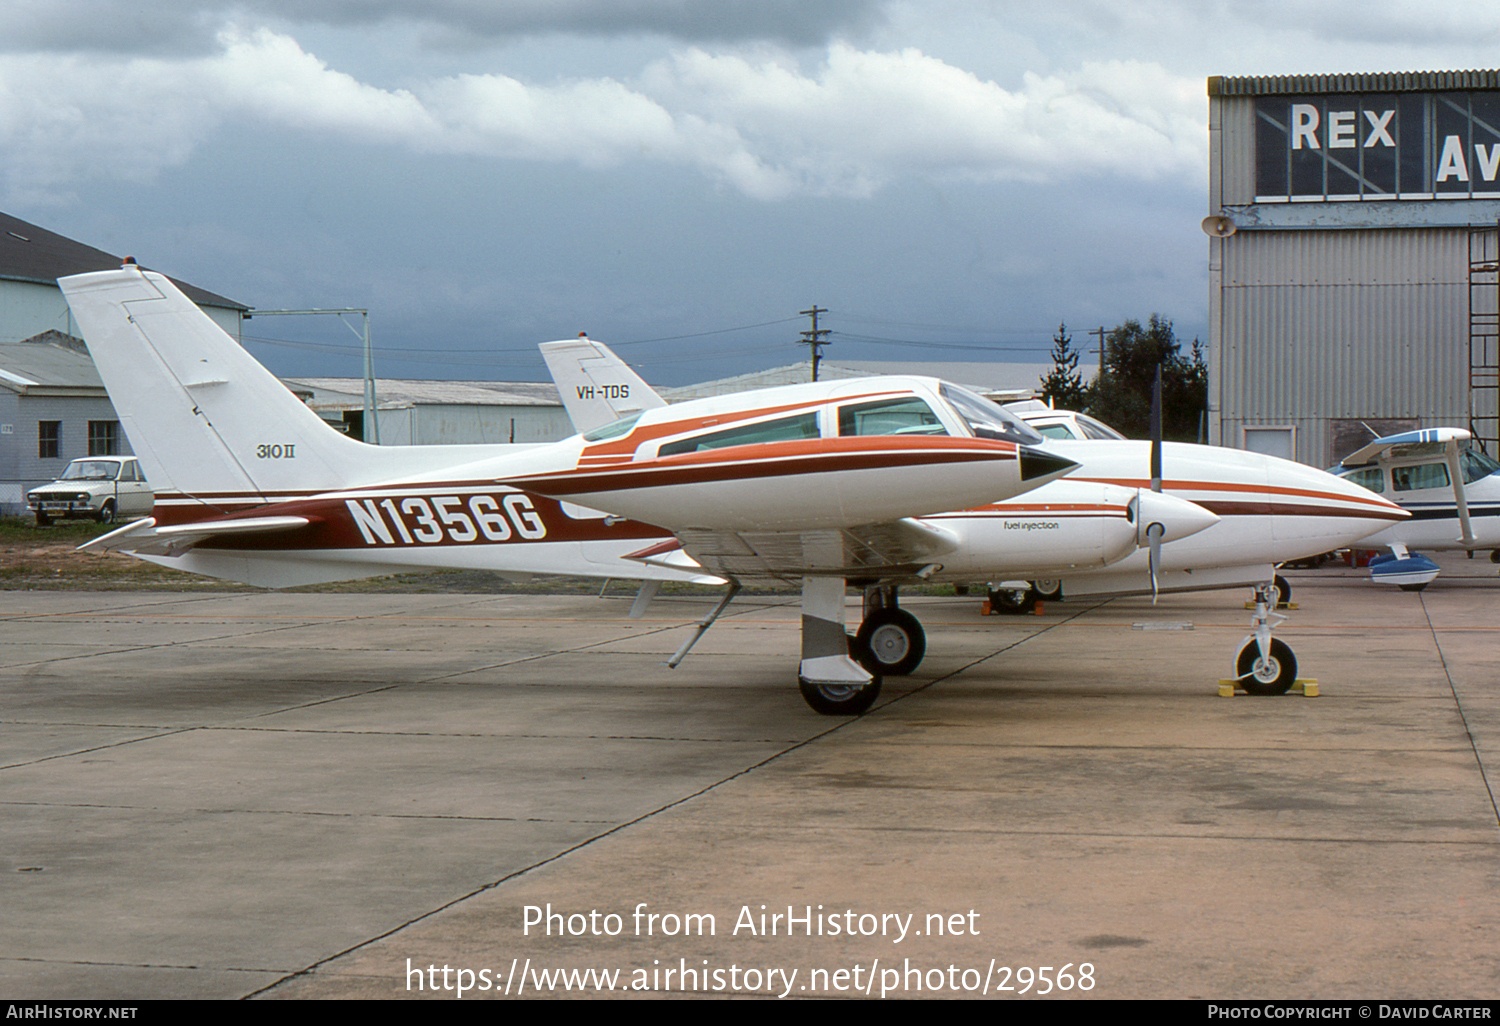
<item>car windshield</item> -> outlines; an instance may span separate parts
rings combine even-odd
[[[111,461],[81,460],[70,463],[59,480],[84,480],[97,481],[114,480],[119,472],[120,464]]]
[[[992,402],[975,393],[956,385],[945,382],[940,387],[941,395],[967,424],[977,437],[1005,440],[1020,444],[1033,445],[1044,442],[1043,437],[1016,417]]]

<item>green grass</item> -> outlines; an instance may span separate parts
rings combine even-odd
[[[88,520],[56,520],[48,527],[38,527],[33,518],[11,517],[0,517],[0,544],[70,544],[77,546],[116,528],[118,524],[104,525]]]

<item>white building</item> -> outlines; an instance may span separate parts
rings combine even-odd
[[[1210,299],[1210,440],[1327,466],[1379,434],[1402,428],[1450,425],[1469,427],[1493,455],[1500,440],[1500,302],[1500,71],[1209,78],[1210,110]]]
[[[90,455],[129,454],[131,450],[101,382],[82,343],[56,279],[64,276],[119,267],[122,259],[10,216],[0,213],[0,514],[24,513],[26,490],[54,479],[72,459]],[[177,285],[226,330],[238,337],[240,316],[246,307],[178,280]]]

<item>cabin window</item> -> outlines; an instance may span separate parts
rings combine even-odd
[[[947,431],[929,405],[919,397],[910,396],[900,398],[840,406],[838,413],[840,436],[858,436],[912,434],[945,435]]]
[[[1432,463],[1414,466],[1396,467],[1391,470],[1393,487],[1396,492],[1400,492],[1450,486],[1450,477],[1445,463]]]
[[[735,446],[819,438],[820,434],[817,421],[817,414],[813,412],[791,417],[742,425],[727,429],[664,443],[658,450],[659,457]]]
[[[1385,489],[1383,471],[1378,467],[1367,467],[1342,475],[1346,480],[1377,493],[1384,493]]]

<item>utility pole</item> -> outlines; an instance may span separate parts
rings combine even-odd
[[[830,334],[830,329],[818,329],[818,317],[820,313],[829,312],[824,308],[820,308],[815,305],[809,310],[799,311],[799,314],[811,317],[811,330],[802,332],[801,343],[811,346],[811,381],[818,381],[818,369],[821,356],[820,350],[822,345],[831,344],[823,340],[825,335]]]
[[[362,430],[362,441],[379,445],[379,432],[375,383],[373,368],[373,352],[370,341],[368,308],[308,309],[299,310],[285,309],[253,309],[244,314],[242,319],[250,319],[255,316],[304,315],[337,315],[342,323],[363,340],[364,356],[364,406]],[[343,316],[347,314],[358,314],[362,316],[363,331],[356,330]]]
[[[1103,378],[1106,374],[1105,347],[1105,328],[1101,326],[1097,329],[1091,330],[1085,333],[1098,337],[1099,371],[1099,376]]]

